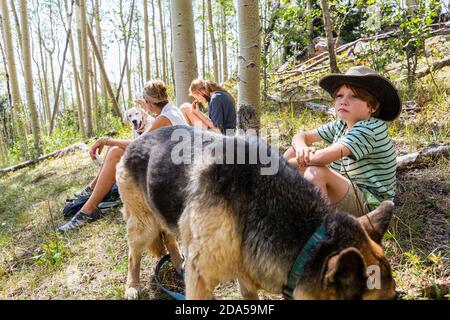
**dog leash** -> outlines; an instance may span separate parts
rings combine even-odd
[[[287,284],[283,288],[283,296],[287,299],[293,299],[293,292],[297,283],[299,276],[304,272],[304,268],[306,264],[311,258],[311,252],[314,247],[323,239],[327,236],[327,235],[324,223],[322,223],[312,236],[309,239],[298,256],[289,274]]]

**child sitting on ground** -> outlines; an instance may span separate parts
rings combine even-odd
[[[396,185],[396,153],[388,132],[387,126],[384,121],[391,121],[399,116],[401,109],[401,102],[397,90],[391,82],[371,69],[363,66],[351,67],[345,74],[334,74],[326,76],[320,80],[319,85],[333,97],[337,119],[314,130],[297,133],[292,140],[292,145],[284,154],[290,165],[300,171],[305,178],[313,182],[329,200],[332,205],[341,210],[360,217],[376,207],[384,200],[394,200]],[[310,144],[321,140],[325,141],[329,146],[320,150],[310,146]]]

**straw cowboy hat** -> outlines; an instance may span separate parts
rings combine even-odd
[[[344,84],[351,85],[364,88],[376,97],[380,103],[380,111],[377,118],[387,121],[391,121],[398,117],[401,111],[401,101],[398,93],[394,85],[386,78],[380,75],[376,71],[364,66],[357,66],[349,68],[345,74],[333,74],[323,77],[318,84],[332,96],[337,88]]]

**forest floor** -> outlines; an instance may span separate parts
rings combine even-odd
[[[64,223],[62,212],[66,198],[87,184],[99,167],[86,153],[79,151],[60,158],[51,159],[0,177],[0,299],[123,299],[127,273],[127,246],[124,221],[118,209],[110,210],[104,218],[77,231],[65,234],[58,233],[55,228]],[[450,161],[442,157],[415,168],[399,171],[395,213],[389,229],[383,239],[383,246],[391,265],[401,299],[448,299],[450,283],[450,222]],[[394,141],[399,156],[435,144],[450,142],[450,87],[450,72],[447,68],[435,73],[436,88],[429,76],[419,79],[416,92],[418,106],[416,110],[403,112],[400,118],[389,125],[389,132]],[[281,104],[273,104],[262,111],[262,128],[277,129],[280,133],[279,147],[282,152],[286,149],[293,134],[301,128],[314,128],[332,119],[330,115],[315,112],[301,106]],[[145,254],[141,265],[142,293],[140,299],[168,299],[152,283],[151,279],[157,260]],[[230,282],[217,287],[215,294],[221,299],[241,299],[236,283]],[[281,299],[281,296],[259,292],[262,299]],[[445,55],[450,54],[450,48],[446,48],[439,53]],[[290,82],[300,81],[290,78]]]

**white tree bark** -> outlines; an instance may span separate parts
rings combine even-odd
[[[195,34],[192,3],[190,1],[180,0],[171,0],[173,37],[174,65],[176,92],[176,102],[178,106],[185,102],[193,100],[189,96],[189,88],[191,81],[198,76],[197,67],[197,63],[195,43]]]
[[[160,77],[159,68],[159,63],[157,45],[156,29],[155,22],[156,18],[154,4],[154,0],[151,0],[152,12],[152,20],[153,38],[154,52],[155,60],[156,78],[158,78]]]
[[[11,89],[11,93],[12,105],[14,109],[15,116],[19,115],[20,111],[20,105],[21,101],[19,88],[18,83],[16,64],[14,54],[14,50],[13,41],[10,23],[7,1],[4,0],[0,1],[2,16],[2,22],[4,34],[6,57],[8,67],[8,71]]]
[[[228,77],[228,64],[227,43],[227,27],[226,14],[225,9],[222,9],[222,53],[223,51],[222,58],[222,66],[223,70],[222,75],[223,75],[222,80],[223,82],[227,81]]]
[[[145,81],[149,81],[151,77],[150,72],[150,48],[149,33],[149,29],[148,8],[148,0],[144,0],[143,2],[144,10],[144,26],[145,46]]]
[[[238,73],[238,109],[245,107],[251,107],[255,110],[253,123],[250,127],[255,128],[259,128],[260,118],[260,50],[261,44],[259,12],[257,0],[240,0],[238,3],[238,26],[239,40]]]
[[[34,141],[34,147],[37,154],[40,155],[41,153],[40,140],[40,128],[33,90],[33,82],[31,57],[30,42],[27,1],[25,0],[20,0],[20,21],[22,30],[22,48],[23,52],[24,74],[24,80],[25,84],[28,108],[29,108],[31,120],[32,130]]]
[[[207,0],[208,25],[208,26],[210,37],[212,52],[213,65],[214,77],[215,82],[219,82],[219,61],[218,63],[216,44],[214,33],[214,27],[212,13],[212,7],[211,0]]]
[[[84,107],[85,114],[86,118],[86,135],[89,137],[93,134],[93,127],[91,105],[91,99],[89,81],[89,69],[87,31],[86,1],[87,0],[79,0],[78,7],[80,11],[80,24],[79,28],[81,29],[81,72],[83,89]]]
[[[157,0],[158,4],[159,12],[160,30],[161,36],[161,46],[162,66],[162,74],[163,80],[167,85],[167,73],[166,52],[166,42],[164,24],[164,17],[162,13],[162,7],[161,0]]]

